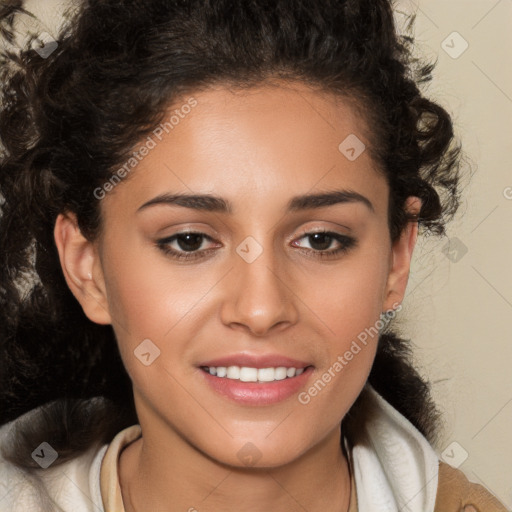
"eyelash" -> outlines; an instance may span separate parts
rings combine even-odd
[[[205,240],[213,241],[213,239],[204,233],[193,231],[184,231],[163,239],[157,240],[155,245],[167,255],[176,260],[194,260],[205,256],[213,251],[213,249],[191,252],[180,252],[170,248],[169,244],[182,235],[201,235]],[[339,254],[347,253],[351,248],[355,247],[357,242],[355,238],[337,233],[324,230],[303,232],[299,239],[317,234],[328,235],[342,245],[337,249],[325,251],[310,249],[303,249],[304,251],[316,253],[314,257],[324,258],[333,257]]]

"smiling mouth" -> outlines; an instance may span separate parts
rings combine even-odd
[[[312,366],[310,365],[302,368],[288,367],[283,366],[279,367],[258,368],[243,366],[209,366],[202,366],[200,367],[204,372],[216,377],[221,378],[235,380],[242,382],[250,382],[265,383],[289,379],[301,375],[304,371]]]

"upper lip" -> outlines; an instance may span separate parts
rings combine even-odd
[[[257,369],[273,367],[304,368],[311,365],[309,363],[278,354],[273,354],[253,355],[244,353],[240,353],[205,361],[198,366],[215,367],[226,367],[233,366],[259,368]]]

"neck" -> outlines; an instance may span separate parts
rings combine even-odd
[[[241,503],[246,512],[259,512],[266,509],[275,512],[305,511],[312,512],[347,512],[350,500],[350,472],[348,462],[340,446],[340,431],[338,427],[312,449],[286,465],[274,468],[241,468],[225,465],[208,457],[175,433],[169,432],[163,438],[160,432],[144,429],[144,436],[122,450],[119,461],[119,477],[125,512],[141,512],[148,509],[154,512],[184,511],[193,512],[212,511],[239,512]]]

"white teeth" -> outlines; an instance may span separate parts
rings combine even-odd
[[[241,367],[240,370],[239,379],[244,382],[256,382],[258,379],[258,370],[255,368],[245,367]]]
[[[236,366],[231,366],[227,368],[227,378],[234,379],[240,379],[240,367]]]
[[[223,378],[227,378],[244,382],[271,382],[275,380],[281,380],[300,375],[304,372],[305,368],[301,368],[297,369],[293,367],[260,368],[260,369],[249,367],[229,366],[231,367],[205,367],[206,371],[212,375]]]
[[[287,368],[285,367],[279,367],[275,369],[275,374],[274,378],[277,380],[282,380],[286,378],[287,374]]]
[[[270,382],[274,380],[274,369],[272,368],[261,368],[263,369],[258,369],[258,380],[264,382]]]

